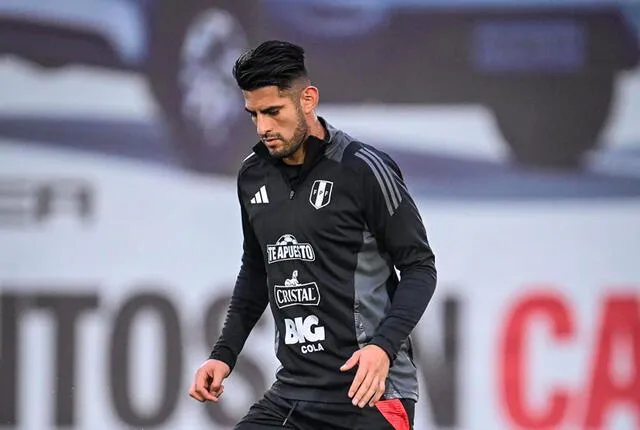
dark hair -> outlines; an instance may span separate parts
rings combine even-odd
[[[233,75],[239,87],[245,91],[250,91],[267,86],[276,86],[281,90],[289,89],[295,80],[308,77],[304,62],[304,49],[292,43],[275,40],[270,40],[245,53],[238,58],[233,68]]]

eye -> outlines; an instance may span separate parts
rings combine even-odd
[[[275,116],[279,114],[280,110],[278,109],[275,109],[267,111],[267,114],[270,116]]]

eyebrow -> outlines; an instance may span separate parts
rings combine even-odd
[[[274,105],[276,106],[272,106],[259,110],[261,114],[268,114],[275,110],[281,109],[285,106],[283,105]],[[245,107],[244,110],[249,113],[251,114],[255,114],[256,112],[249,109]]]

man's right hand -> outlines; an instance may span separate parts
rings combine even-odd
[[[200,366],[196,372],[194,380],[189,391],[189,395],[200,402],[208,401],[217,402],[224,391],[223,381],[230,373],[230,367],[225,363],[219,360],[209,359]]]

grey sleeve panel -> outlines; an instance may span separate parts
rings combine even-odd
[[[390,369],[387,381],[385,394],[384,395],[385,399],[402,398],[409,398],[417,401],[419,394],[419,384],[417,378],[417,371],[415,366],[409,356],[408,349],[408,343],[404,342],[397,356],[397,357]]]
[[[390,306],[390,299],[386,287],[386,283],[390,275],[390,266],[380,253],[374,236],[366,229],[363,233],[363,245],[357,256],[357,263],[354,275],[354,286],[355,290],[354,313],[358,341],[361,347],[367,344],[371,339],[377,327],[384,317]]]
[[[371,342],[386,350],[393,361],[424,312],[435,290],[436,280],[435,257],[427,239],[426,230],[419,211],[404,182],[399,168],[387,154],[372,147],[362,144],[354,154],[354,158],[360,160],[363,168],[361,172],[362,182],[361,188],[363,209],[366,225],[375,236],[381,250],[389,256],[390,267],[396,267],[401,272],[401,280],[395,285],[389,283],[389,292],[392,299],[391,307],[378,327]]]
[[[388,280],[391,274],[391,267],[388,259],[381,255],[375,238],[370,231],[364,230],[363,235],[363,245],[357,257],[357,264],[354,277],[355,294],[354,309],[355,328],[359,346],[362,347],[368,344],[376,330],[391,306],[387,285]],[[408,350],[408,343],[404,342],[390,370],[386,386],[385,398],[409,398],[417,400],[418,396],[418,385],[416,369],[409,357]]]

